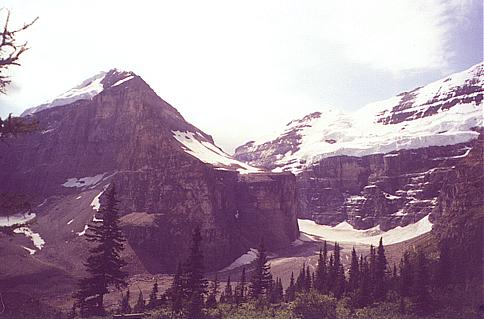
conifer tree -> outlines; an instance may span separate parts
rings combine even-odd
[[[188,300],[188,319],[199,319],[201,316],[202,310],[204,303],[204,298],[207,288],[207,281],[204,277],[204,271],[203,256],[201,248],[202,240],[201,232],[199,226],[193,231],[192,244],[189,256],[186,263],[186,269],[185,273],[186,279],[186,287],[185,287]]]
[[[377,253],[375,261],[374,274],[374,297],[376,301],[381,301],[385,299],[387,292],[387,280],[386,276],[387,262],[384,249],[382,236],[379,241],[379,245],[377,249]]]
[[[358,307],[366,307],[372,303],[371,296],[371,284],[370,286],[371,276],[369,266],[368,261],[367,263],[366,257],[364,260],[362,256],[360,258],[360,277],[359,286],[356,297],[357,301],[356,303]]]
[[[235,301],[236,305],[239,305],[245,301],[246,293],[246,272],[245,267],[243,267],[239,284],[236,286],[235,295]]]
[[[212,282],[209,294],[207,298],[206,305],[207,308],[215,308],[217,305],[217,296],[219,289],[219,285],[218,276],[219,275],[215,274],[215,277],[213,282]]]
[[[333,280],[333,293],[336,298],[341,298],[344,292],[345,284],[345,279],[344,270],[343,266],[341,262],[340,251],[340,247],[338,243],[335,243],[334,250],[334,257],[333,268],[332,273],[334,277]]]
[[[324,248],[320,249],[317,268],[315,273],[314,288],[319,292],[324,294],[327,293],[327,245],[325,240],[324,244]]]
[[[174,277],[173,276],[173,281],[169,293],[169,297],[171,302],[172,312],[176,314],[180,313],[183,309],[183,301],[186,295],[185,288],[183,281],[183,271],[181,263],[179,263]]]
[[[448,286],[452,281],[453,272],[452,270],[453,266],[452,259],[450,251],[450,245],[448,239],[444,239],[439,242],[439,257],[438,261],[435,281],[436,283],[436,287],[442,288]]]
[[[413,290],[413,298],[416,308],[417,314],[422,315],[428,314],[430,312],[431,304],[431,298],[429,290],[429,280],[428,261],[425,255],[422,250],[419,250],[417,254],[416,261],[416,266],[414,278]]]
[[[286,290],[286,300],[287,302],[291,302],[294,301],[295,297],[295,292],[296,286],[295,288],[294,274],[295,273],[291,272],[290,284]]]
[[[131,307],[129,302],[130,298],[130,290],[128,289],[125,296],[122,293],[122,298],[120,308],[120,312],[126,314],[127,314],[131,313]]]
[[[266,296],[270,289],[272,282],[272,276],[270,270],[270,265],[268,264],[267,255],[263,242],[261,242],[257,255],[255,262],[255,267],[251,282],[250,289],[250,293],[252,298],[257,299]]]
[[[403,257],[400,262],[399,292],[402,297],[407,297],[411,296],[414,279],[413,281],[414,274],[413,273],[413,269],[412,265],[410,261],[410,256],[408,252],[405,252]]]
[[[369,263],[370,279],[369,284],[370,282],[371,296],[372,301],[375,294],[375,290],[376,272],[376,251],[374,246],[370,244],[370,258]]]
[[[336,275],[334,261],[334,257],[333,253],[331,253],[329,258],[328,269],[327,280],[327,284],[328,292],[334,292],[334,290]]]
[[[304,285],[304,291],[310,291],[312,284],[311,280],[312,276],[310,271],[309,264],[306,268],[306,271]]]
[[[140,289],[138,296],[137,303],[136,303],[134,308],[134,312],[139,313],[140,313],[144,312],[145,308],[145,302],[142,293]]]
[[[149,309],[152,309],[158,306],[159,302],[158,297],[158,284],[156,280],[155,282],[150,293],[148,305],[147,305]]]
[[[305,290],[306,276],[306,267],[304,262],[296,280],[295,289],[296,292],[302,292]]]
[[[351,260],[351,264],[349,272],[348,292],[353,292],[357,290],[359,286],[360,274],[360,266],[358,261],[358,257],[356,253],[355,248],[353,247]]]
[[[234,299],[232,286],[231,284],[231,280],[230,276],[228,276],[227,281],[225,288],[224,293],[225,302],[230,304],[233,303]]]
[[[81,316],[103,315],[104,311],[103,302],[104,296],[108,291],[108,286],[114,286],[118,289],[126,284],[127,273],[121,269],[127,264],[121,258],[120,254],[124,248],[123,244],[125,239],[119,225],[119,220],[116,197],[115,186],[113,185],[106,190],[105,201],[100,207],[99,211],[102,221],[90,224],[86,234],[86,239],[94,245],[89,250],[90,254],[85,264],[89,276],[80,280],[79,285],[79,289],[75,295],[80,311]]]

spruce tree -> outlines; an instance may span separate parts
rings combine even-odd
[[[122,270],[126,263],[120,255],[124,248],[123,244],[125,239],[119,225],[119,220],[115,188],[114,183],[105,193],[105,199],[100,208],[98,213],[101,217],[102,221],[90,224],[86,233],[86,239],[94,245],[89,250],[89,256],[84,264],[89,276],[80,280],[78,290],[75,294],[77,304],[80,309],[81,316],[103,315],[104,311],[103,302],[104,296],[108,291],[108,287],[113,286],[119,288],[127,285],[126,281],[127,273]]]
[[[217,297],[219,289],[219,285],[218,276],[219,275],[215,274],[215,277],[213,282],[212,282],[209,294],[207,298],[206,305],[207,308],[215,308],[217,305]]]
[[[272,276],[270,270],[270,265],[268,264],[267,255],[263,242],[260,243],[259,249],[257,253],[257,257],[255,261],[255,268],[252,276],[250,288],[250,293],[252,298],[257,299],[266,296],[269,291],[270,287],[272,283]]]
[[[232,304],[234,300],[233,291],[231,283],[231,279],[230,276],[228,276],[227,281],[224,292],[225,302],[231,304]]]
[[[368,261],[367,263],[366,257],[364,260],[362,256],[360,258],[360,278],[359,285],[356,296],[356,305],[361,308],[369,305],[372,303],[371,296],[371,286],[370,282],[371,280],[371,276]]]
[[[201,232],[199,226],[193,231],[192,244],[189,256],[186,263],[186,269],[185,273],[186,279],[186,292],[188,300],[188,319],[199,319],[202,314],[202,310],[204,303],[204,298],[207,288],[207,281],[204,277],[204,271],[203,256],[201,248],[202,240]]]
[[[399,288],[400,295],[403,297],[407,297],[411,296],[411,293],[413,289],[413,281],[414,273],[412,265],[410,261],[410,256],[408,252],[405,252],[403,257],[400,262],[400,265]]]
[[[131,313],[131,307],[129,302],[130,298],[130,290],[128,289],[125,296],[122,293],[122,298],[120,308],[120,312],[126,314],[127,314]]]
[[[168,294],[171,302],[172,312],[175,314],[179,314],[183,309],[183,301],[186,295],[185,288],[183,281],[183,271],[181,263],[179,263],[174,277],[173,276],[173,281]]]
[[[324,248],[320,249],[317,268],[316,271],[314,283],[314,288],[319,292],[324,294],[327,293],[327,245],[325,240],[324,244]]]
[[[304,291],[309,292],[312,286],[312,282],[311,280],[312,276],[310,271],[309,264],[306,268],[306,271],[304,285]]]
[[[306,269],[305,263],[303,263],[302,267],[296,280],[295,289],[296,292],[303,292],[305,289],[306,277],[306,273],[305,269]]]
[[[245,301],[246,293],[246,272],[245,267],[243,267],[239,284],[236,286],[235,293],[235,301],[236,305],[239,305]]]
[[[360,274],[360,268],[357,255],[354,247],[353,247],[351,260],[351,264],[349,272],[348,292],[353,292],[357,290],[359,286]]]
[[[152,309],[158,306],[159,302],[158,298],[158,294],[159,290],[158,289],[158,284],[156,280],[155,282],[150,293],[149,299],[147,307],[149,308],[147,309]]]
[[[380,240],[375,261],[374,274],[374,295],[375,301],[381,301],[386,298],[387,290],[387,280],[386,276],[387,262],[384,249],[382,236]]]
[[[428,261],[425,255],[422,250],[418,250],[416,261],[417,262],[415,272],[413,288],[413,298],[416,308],[416,313],[420,315],[424,315],[429,313],[431,309],[431,296],[429,290],[429,280]]]
[[[337,299],[341,298],[344,292],[345,284],[345,279],[344,270],[343,266],[341,262],[340,251],[340,247],[338,243],[335,243],[334,250],[334,260],[332,273],[334,277],[333,280],[333,290],[332,290],[334,295]]]
[[[295,297],[295,292],[296,286],[295,288],[294,274],[295,273],[291,272],[290,284],[286,290],[286,300],[287,302],[291,302],[294,301]]]
[[[142,293],[140,289],[138,296],[137,302],[134,307],[134,309],[133,309],[135,313],[140,313],[144,312],[145,308],[145,302]]]

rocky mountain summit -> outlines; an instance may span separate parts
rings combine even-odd
[[[481,131],[483,111],[482,103],[484,92],[484,64],[480,63],[465,71],[451,75],[443,79],[383,101],[370,104],[355,112],[349,113],[330,109],[310,114],[298,120],[291,121],[279,136],[271,140],[246,143],[236,149],[235,158],[248,164],[277,172],[288,171],[297,174],[297,209],[299,217],[311,219],[323,224],[333,225],[346,220],[355,227],[365,229],[379,225],[383,230],[415,222],[431,213],[438,203],[440,190],[448,181],[445,177],[463,159],[468,155]]]
[[[115,183],[118,193],[122,225],[128,240],[127,258],[131,273],[171,271],[185,258],[190,242],[191,230],[200,225],[205,239],[204,247],[207,271],[223,268],[252,248],[263,238],[270,249],[285,246],[299,237],[295,211],[295,176],[290,173],[275,173],[256,168],[234,159],[214,144],[212,137],[187,122],[177,110],[159,97],[142,78],[131,72],[112,70],[97,75],[49,102],[25,112],[23,116],[33,116],[39,123],[40,131],[20,137],[13,143],[1,143],[0,148],[0,166],[0,193],[23,193],[32,199],[34,223],[25,230],[26,239],[15,236],[14,242],[23,254],[35,256],[35,260],[75,274],[86,254],[84,235],[89,223],[96,222],[96,214],[107,185]],[[45,243],[39,248],[30,242],[28,234],[33,234]]]

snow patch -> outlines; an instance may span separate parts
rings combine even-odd
[[[28,251],[30,255],[31,255],[35,254],[36,250],[34,249],[29,248],[24,246],[20,246],[23,248]]]
[[[35,247],[39,250],[41,250],[45,244],[45,242],[42,238],[39,233],[36,233],[32,231],[29,227],[23,227],[14,229],[14,233],[20,234],[24,234],[27,237],[31,239]]]
[[[104,192],[104,190],[103,190],[93,199],[90,205],[95,211],[99,211],[100,205],[100,197]]]
[[[118,86],[119,85],[134,78],[134,76],[132,75],[130,76],[129,76],[116,82],[116,83],[111,86],[112,87]]]
[[[305,241],[315,241],[326,240],[336,242],[341,242],[372,245],[378,245],[381,236],[385,245],[402,242],[416,237],[426,233],[430,232],[432,228],[432,224],[429,220],[428,215],[417,222],[406,226],[399,226],[387,231],[382,231],[379,225],[369,229],[363,230],[356,229],[345,221],[333,227],[326,225],[320,225],[311,220],[298,219],[299,227],[301,234],[299,239]]]
[[[102,173],[104,174],[99,174],[95,176],[90,177],[74,178],[70,178],[61,186],[68,187],[75,187],[79,188],[82,187],[93,186],[100,182],[103,178],[106,173]]]
[[[85,235],[85,234],[89,227],[87,226],[89,225],[85,225],[83,230],[81,232],[77,232],[78,237],[79,236],[81,236]]]
[[[27,213],[25,214],[16,214],[8,216],[0,216],[0,226],[12,226],[18,224],[18,225],[22,225],[27,223],[32,220],[36,217],[36,213]]]
[[[68,221],[67,224],[68,225],[69,225],[75,220],[73,219],[72,219]]]
[[[184,146],[185,152],[197,158],[205,163],[211,164],[218,167],[223,166],[220,168],[234,168],[241,173],[252,173],[261,172],[261,170],[234,159],[202,136],[193,132],[189,132],[173,131],[174,138]]]
[[[236,259],[233,263],[223,269],[222,271],[226,271],[234,269],[251,263],[257,258],[258,250],[253,248],[249,248],[251,249],[245,254]]]

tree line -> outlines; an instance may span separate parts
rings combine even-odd
[[[304,314],[315,302],[311,298],[321,300],[319,296],[327,296],[333,309],[338,301],[343,301],[350,313],[386,302],[398,303],[400,313],[410,313],[424,316],[430,314],[437,309],[442,300],[436,297],[436,291],[453,291],[455,285],[462,282],[461,274],[457,271],[451,275],[449,271],[455,262],[450,254],[449,245],[441,244],[438,258],[431,259],[421,250],[411,253],[406,251],[398,264],[389,265],[387,259],[382,238],[377,247],[371,246],[367,255],[358,255],[354,247],[351,253],[351,261],[348,267],[344,266],[341,260],[342,248],[335,242],[332,252],[325,241],[321,247],[315,269],[311,271],[310,265],[304,263],[296,277],[292,272],[288,287],[284,289],[281,278],[273,278],[263,241],[259,246],[256,259],[247,273],[244,267],[240,277],[235,283],[229,276],[223,286],[216,274],[210,285],[205,275],[201,233],[198,227],[193,231],[191,248],[185,261],[178,264],[170,288],[164,293],[160,293],[158,283],[154,282],[147,302],[140,290],[135,306],[131,306],[129,289],[120,299],[118,313],[142,312],[154,309],[166,309],[172,318],[202,319],[207,317],[209,310],[225,304],[237,307],[251,301],[259,307],[268,307],[283,303],[294,303],[300,305],[294,309]],[[87,240],[93,243],[85,264],[88,276],[80,281],[76,293],[72,316],[77,313],[83,317],[107,315],[103,303],[103,298],[111,286],[120,289],[127,286],[127,273],[121,269],[127,264],[119,257],[125,240],[118,225],[119,219],[114,185],[106,190],[105,199],[100,208],[101,221],[90,225],[86,234]],[[320,311],[326,307],[320,304],[315,311]]]

